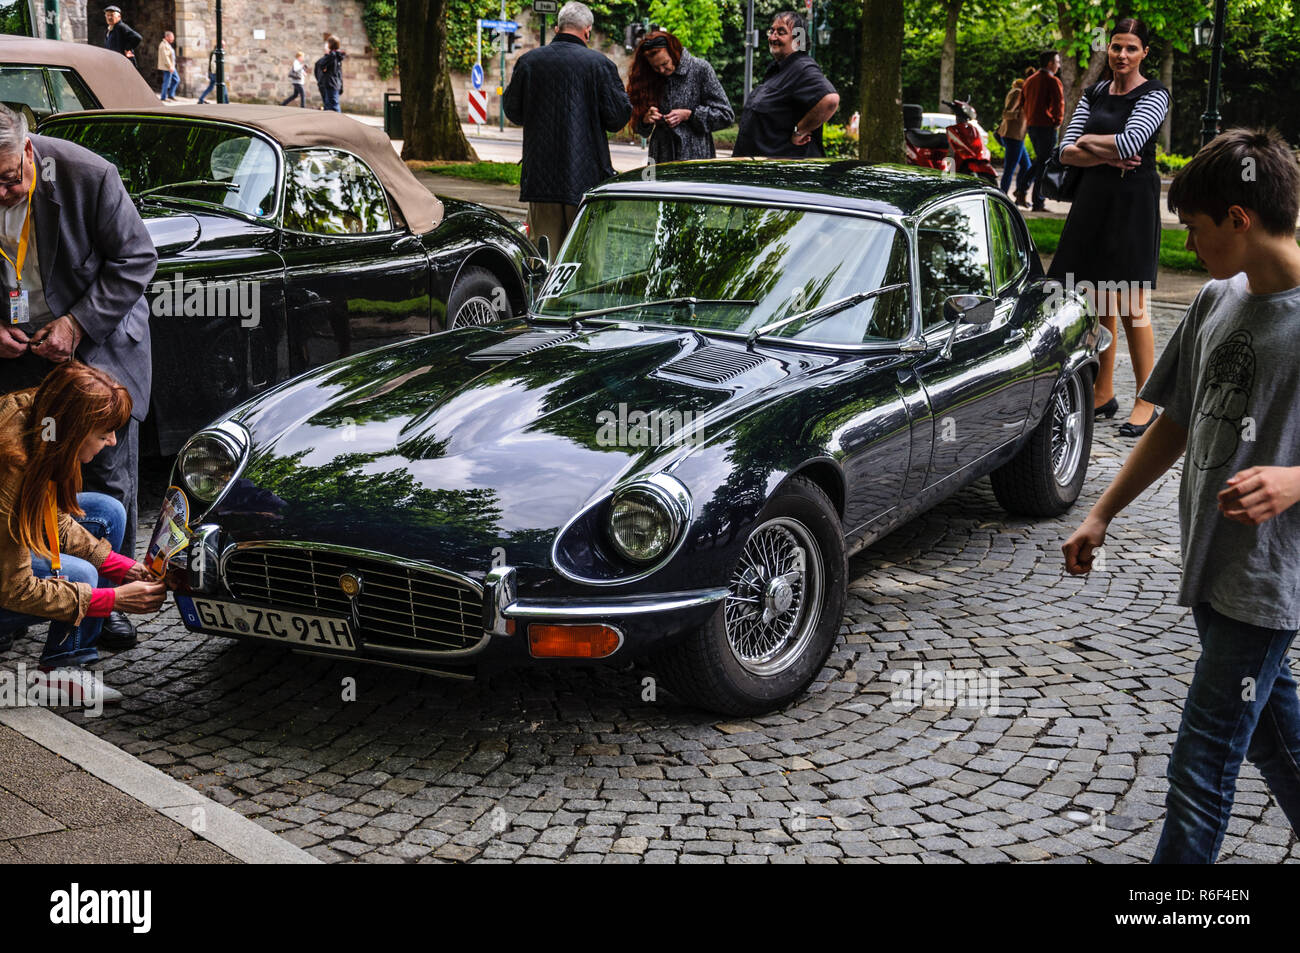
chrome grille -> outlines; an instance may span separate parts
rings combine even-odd
[[[481,592],[469,583],[435,570],[303,545],[299,547],[248,546],[235,551],[225,562],[222,578],[235,597],[258,604],[351,619],[351,602],[339,588],[339,577],[347,571],[362,576],[363,586],[357,601],[361,640],[371,644],[438,651],[460,651],[476,645],[483,637]]]

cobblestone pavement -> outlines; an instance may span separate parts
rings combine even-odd
[[[666,693],[642,701],[644,671],[515,671],[468,683],[296,656],[187,633],[171,607],[145,626],[142,644],[105,662],[106,679],[129,696],[121,712],[77,722],[329,861],[834,862],[1147,861],[1163,816],[1164,769],[1197,650],[1189,612],[1172,604],[1178,579],[1177,476],[1172,472],[1112,528],[1104,569],[1085,581],[1063,575],[1059,546],[1116,470],[1130,444],[1114,432],[1132,402],[1132,375],[1120,354],[1121,416],[1098,423],[1089,481],[1076,510],[1062,519],[1033,522],[1006,517],[983,480],[856,557],[842,638],[810,694],[783,713],[744,721],[721,720],[680,705]],[[1247,765],[1222,853],[1225,860],[1271,862],[1300,858],[1300,848],[1257,772]],[[896,681],[914,667],[998,671],[998,710],[915,705],[893,697]],[[1180,317],[1169,309],[1156,314],[1161,345]],[[346,678],[356,678],[357,701],[341,701]]]

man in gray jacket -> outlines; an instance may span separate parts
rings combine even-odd
[[[74,357],[113,376],[127,388],[133,400],[132,420],[117,434],[117,446],[105,448],[83,472],[85,489],[109,494],[122,502],[128,514],[122,552],[134,557],[137,517],[138,425],[147,415],[152,374],[148,306],[143,294],[158,264],[154,245],[114,166],[85,148],[59,139],[27,134],[25,119],[0,103],[0,277],[7,303],[0,319],[0,393],[37,385],[54,365]],[[124,615],[113,613],[99,641],[112,649],[134,644],[134,631]]]
[[[580,2],[568,2],[557,13],[557,33],[550,44],[525,53],[516,64],[502,103],[509,120],[524,127],[520,198],[529,203],[528,221],[530,237],[535,241],[547,235],[553,256],[573,221],[583,193],[614,173],[605,132],[616,132],[629,121],[632,108],[616,67],[606,56],[587,48],[594,22],[590,8]]]

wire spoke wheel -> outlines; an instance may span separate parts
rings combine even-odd
[[[474,296],[465,301],[453,318],[452,328],[458,328],[487,325],[495,323],[500,319],[490,300],[480,296]]]
[[[806,649],[820,621],[823,598],[824,570],[820,549],[808,528],[795,519],[781,517],[767,521],[754,530],[746,544],[730,583],[728,595],[724,602],[726,637],[732,653],[741,666],[757,676],[777,675],[795,662]]]
[[[1074,480],[1078,469],[1084,442],[1084,427],[1081,385],[1077,374],[1072,376],[1053,396],[1050,412],[1052,416],[1050,453],[1053,477],[1060,486],[1069,486]]]

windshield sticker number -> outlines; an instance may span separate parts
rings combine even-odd
[[[552,270],[542,291],[542,298],[558,296],[581,266],[581,262],[571,262],[558,265]]]

